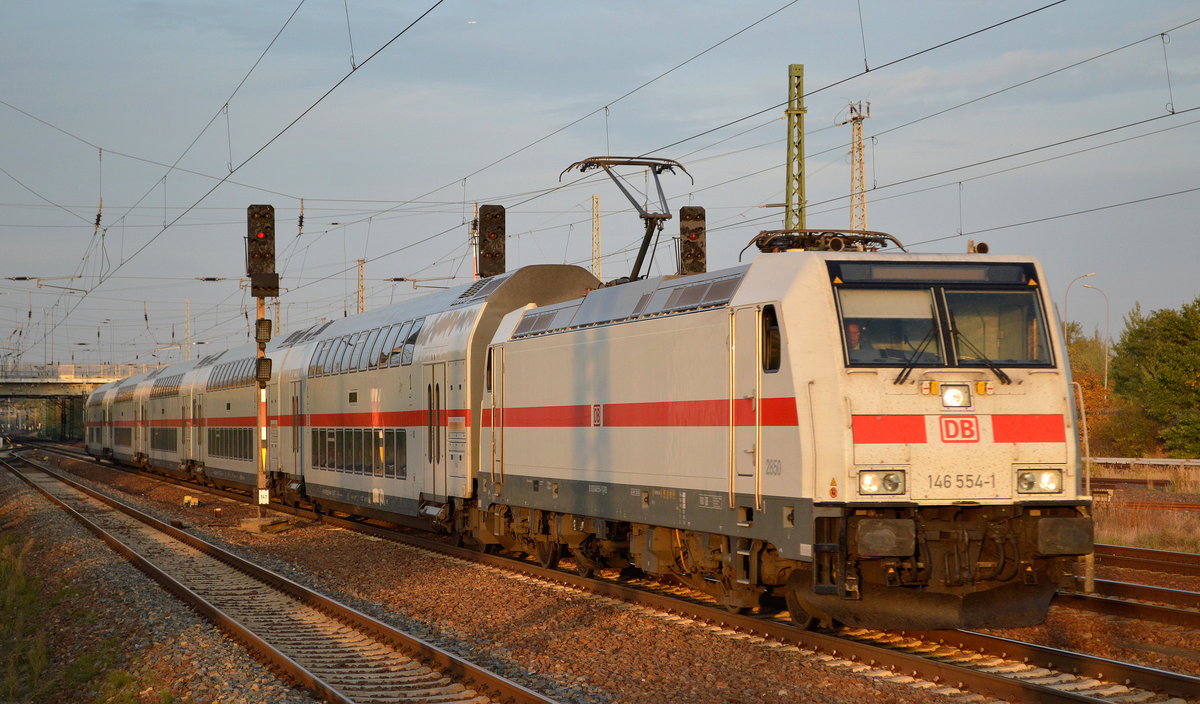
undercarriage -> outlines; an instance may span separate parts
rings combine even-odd
[[[570,554],[583,575],[602,568],[635,569],[655,577],[673,579],[706,593],[728,610],[779,609],[785,601],[794,621],[807,627],[831,627],[836,623],[863,627],[924,629],[1027,626],[1040,623],[1060,582],[1070,579],[1074,557],[1091,551],[1092,525],[1083,505],[824,508],[815,520],[811,562],[783,559],[773,545],[761,540],[495,505],[485,511],[471,510],[460,527],[487,549],[506,549],[529,553],[545,566],[556,565],[560,556]]]

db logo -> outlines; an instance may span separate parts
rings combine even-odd
[[[958,442],[979,442],[979,428],[978,419],[974,416],[941,416],[939,420],[941,437],[942,441],[947,443]]]

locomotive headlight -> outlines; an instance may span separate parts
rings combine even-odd
[[[968,387],[961,385],[942,385],[942,397],[943,405],[947,407],[965,407],[971,405],[971,399]]]
[[[905,473],[901,470],[862,470],[858,472],[859,480],[859,495],[896,495],[905,493]]]
[[[1061,493],[1063,489],[1063,473],[1061,469],[1022,469],[1017,471],[1017,493]]]

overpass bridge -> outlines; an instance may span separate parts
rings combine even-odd
[[[158,364],[32,364],[0,363],[0,432],[37,436],[54,439],[77,439],[83,437],[84,419],[84,402],[87,395],[103,384],[156,368]]]
[[[0,364],[0,398],[13,399],[57,399],[84,397],[103,384],[132,375],[157,368],[156,364],[13,364]]]

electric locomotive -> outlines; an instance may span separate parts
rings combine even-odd
[[[577,266],[531,267],[294,333],[267,348],[278,370],[269,387],[269,468],[275,498],[368,515],[421,521],[483,547],[529,553],[548,566],[568,552],[581,572],[617,566],[680,580],[708,592],[730,610],[771,608],[784,599],[794,619],[806,626],[844,624],[889,628],[1016,626],[1039,623],[1076,556],[1090,552],[1092,527],[1081,475],[1066,354],[1040,266],[1031,257],[831,251],[835,238],[817,251],[768,246],[748,264],[700,274],[646,278],[606,287]],[[101,388],[89,401],[89,451],[221,483],[253,486],[254,458],[214,450],[226,432],[252,426],[255,387],[237,363],[253,354],[249,347],[220,358],[186,363]],[[150,446],[154,429],[183,432],[173,451]]]

